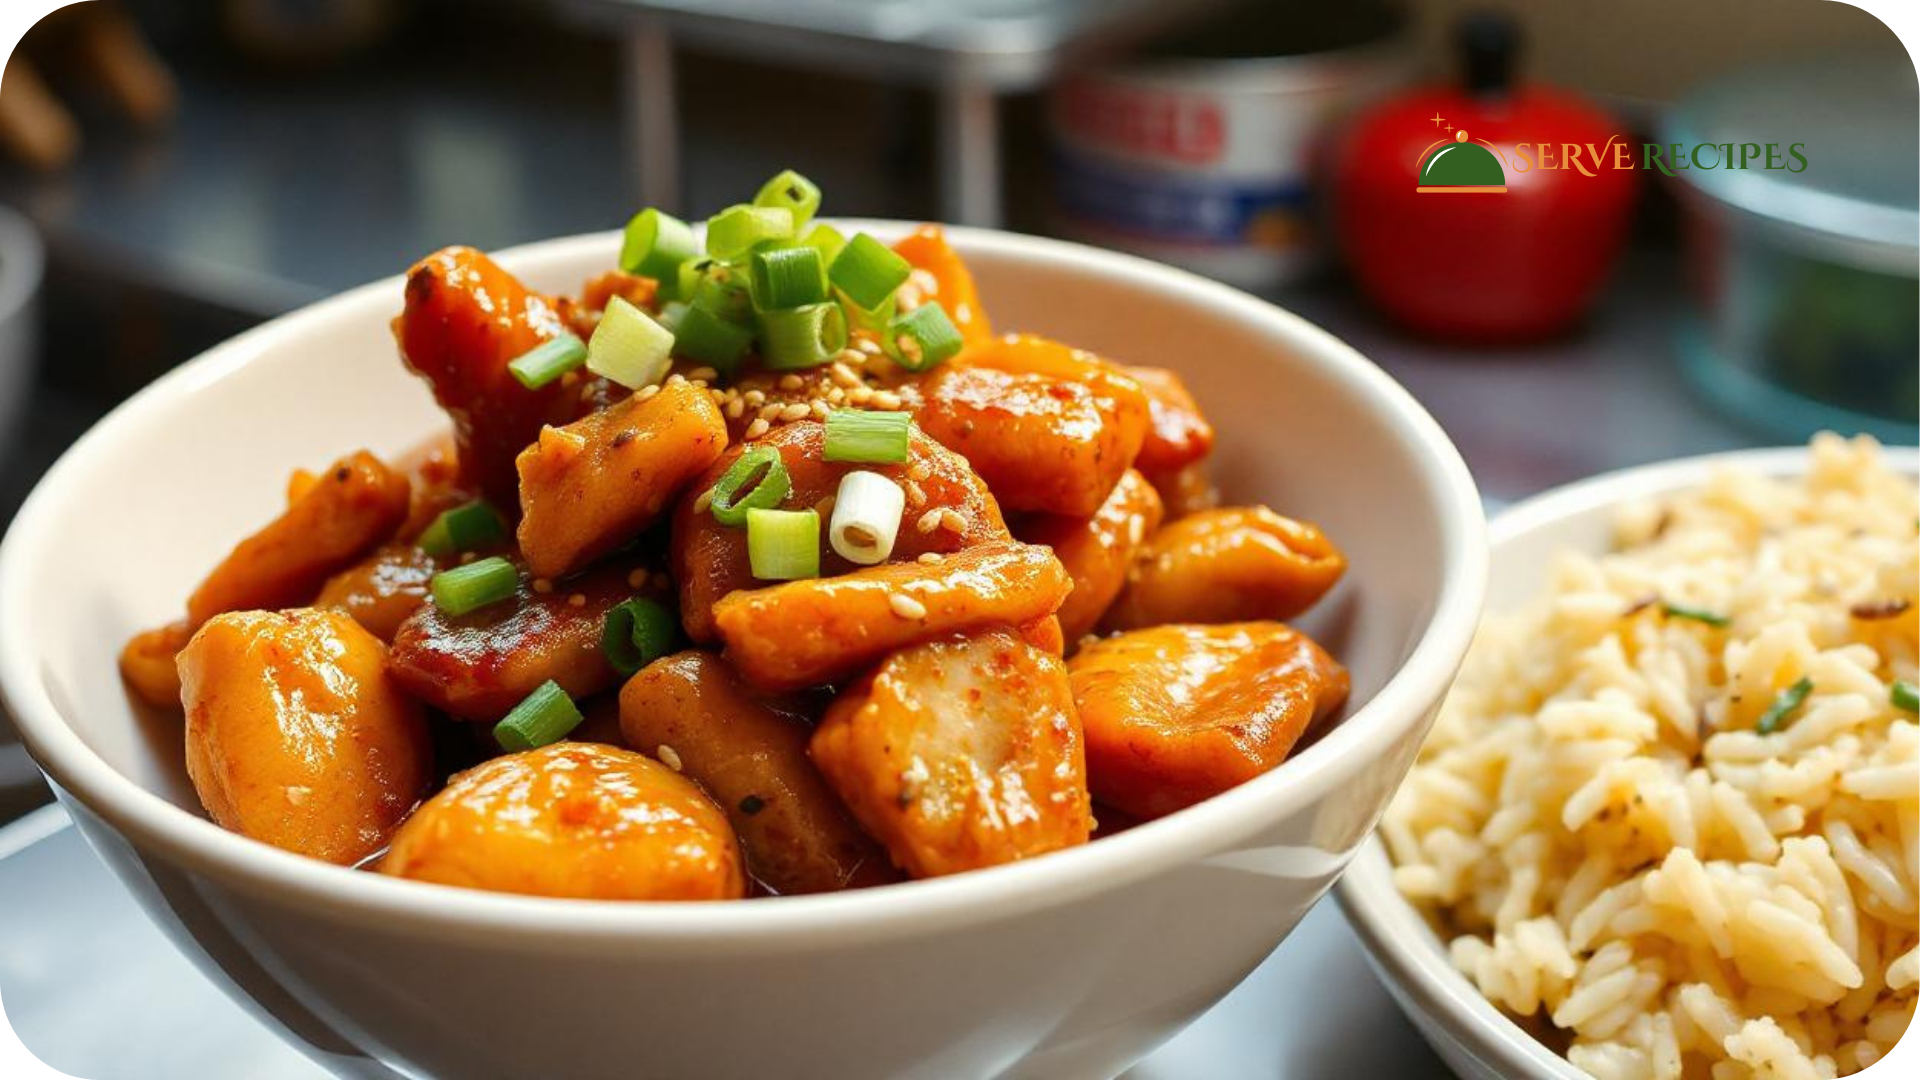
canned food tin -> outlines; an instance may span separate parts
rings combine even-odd
[[[1270,288],[1295,277],[1313,263],[1316,248],[1310,217],[1310,165],[1313,147],[1328,118],[1390,87],[1404,71],[1404,56],[1388,40],[1395,21],[1385,17],[1332,31],[1223,22],[1138,61],[1074,74],[1057,87],[1049,102],[1057,228],[1082,240],[1140,253],[1248,289]],[[1304,42],[1329,42],[1335,47],[1274,56]]]

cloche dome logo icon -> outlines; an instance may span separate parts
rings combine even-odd
[[[1423,193],[1503,193],[1507,191],[1504,169],[1497,155],[1485,146],[1468,141],[1466,130],[1456,130],[1453,143],[1438,142],[1422,154],[1416,192]]]

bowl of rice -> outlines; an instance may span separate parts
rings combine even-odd
[[[1488,615],[1412,773],[1339,886],[1340,899],[1392,994],[1440,1054],[1464,1077],[1815,1079],[1861,1073],[1913,1076],[1914,1046],[1892,1052],[1913,1019],[1920,972],[1920,661],[1915,657],[1920,598],[1920,453],[1823,434],[1807,447],[1710,456],[1624,471],[1563,488],[1514,507],[1493,523]]]

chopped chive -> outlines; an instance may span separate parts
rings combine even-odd
[[[819,514],[811,509],[796,511],[752,509],[747,512],[747,535],[750,569],[754,577],[763,580],[793,580],[817,577],[819,573]]]
[[[494,556],[438,573],[430,581],[430,592],[437,607],[448,615],[461,616],[483,607],[511,598],[517,591],[519,576],[514,566],[503,557]]]
[[[834,259],[829,269],[829,277],[834,287],[842,291],[861,309],[870,312],[882,306],[907,279],[911,272],[911,266],[906,259],[866,233],[858,233],[848,240]]]
[[[935,301],[931,301],[891,321],[885,340],[887,354],[902,366],[913,372],[924,371],[945,361],[962,350],[963,339],[942,305]]]
[[[533,691],[510,711],[493,729],[495,741],[507,752],[521,752],[538,748],[562,740],[583,722],[584,717],[567,693],[554,680],[548,680]]]
[[[909,449],[911,417],[903,412],[866,411],[853,409],[836,409],[828,413],[825,425],[824,460],[831,462],[847,462],[893,464],[907,461]]]
[[[440,557],[479,550],[501,542],[506,536],[505,523],[485,500],[474,500],[443,512],[420,534],[417,544],[429,554]]]
[[[1729,617],[1701,609],[1663,602],[1661,606],[1664,614],[1669,617],[1696,621],[1718,628],[1723,628],[1729,625],[1731,621]]]
[[[822,302],[785,310],[765,311],[760,314],[762,360],[767,368],[773,370],[792,370],[824,365],[844,348],[847,342],[847,324],[844,312],[838,304]]]
[[[672,293],[678,287],[680,265],[699,255],[699,247],[691,227],[685,222],[650,207],[635,215],[626,226],[618,264],[623,271],[652,278],[659,282],[664,292]]]
[[[780,173],[763,185],[755,197],[753,204],[758,207],[783,207],[791,213],[794,229],[803,229],[820,207],[822,196],[820,188],[800,173],[790,169]]]
[[[1903,680],[1896,680],[1891,686],[1889,695],[1891,704],[1895,707],[1911,713],[1920,713],[1920,686]]]
[[[824,265],[817,249],[805,246],[765,249],[754,252],[751,261],[751,294],[756,307],[762,310],[794,308],[821,302],[827,299]]]
[[[777,508],[791,490],[791,479],[778,450],[767,446],[748,447],[721,476],[709,492],[709,512],[722,525],[737,526],[746,524],[749,510]]]
[[[670,652],[676,640],[676,623],[674,614],[662,605],[650,599],[634,597],[611,609],[605,620],[601,642],[602,651],[609,663],[623,678],[630,677],[648,664]]]
[[[846,239],[838,230],[824,223],[815,223],[801,237],[799,242],[820,251],[823,264],[830,264],[834,258],[845,245]]]
[[[751,330],[718,316],[705,306],[696,304],[689,307],[680,319],[675,331],[675,352],[681,356],[706,363],[725,373],[733,370],[752,343],[753,335]]]
[[[565,374],[580,367],[587,359],[587,346],[581,339],[570,333],[563,333],[542,343],[510,362],[507,367],[515,379],[528,389],[539,389]]]
[[[739,325],[750,325],[754,316],[747,273],[722,264],[712,263],[705,268],[693,290],[690,302],[693,306],[703,307],[717,317]]]
[[[1772,704],[1756,721],[1755,732],[1762,734],[1772,734],[1783,726],[1789,715],[1799,708],[1813,689],[1811,678],[1803,677],[1780,693]]]
[[[662,305],[660,313],[656,318],[657,322],[668,330],[677,334],[679,325],[689,309],[690,305],[682,301],[669,301]]]
[[[609,301],[587,347],[587,366],[589,370],[629,389],[635,389],[658,382],[669,370],[675,335],[641,310],[620,297],[612,297]]]
[[[897,308],[895,298],[890,294],[879,307],[870,310],[861,307],[843,292],[835,289],[833,298],[842,308],[851,329],[870,331],[883,338],[895,317]]]
[[[706,245],[708,253],[719,259],[734,259],[743,256],[761,242],[790,239],[794,234],[794,214],[786,207],[759,207],[737,203],[707,220]]]

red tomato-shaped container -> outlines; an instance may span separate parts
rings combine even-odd
[[[1594,301],[1622,246],[1635,194],[1639,147],[1616,120],[1570,93],[1510,83],[1514,35],[1509,23],[1481,18],[1463,25],[1466,79],[1461,87],[1431,87],[1382,102],[1356,115],[1333,146],[1330,181],[1333,228],[1346,262],[1367,295],[1394,319],[1421,333],[1458,341],[1511,342],[1553,335],[1579,319]],[[1490,169],[1477,147],[1484,147],[1501,165],[1505,183],[1445,184],[1449,171],[1434,160],[1445,152]],[[1464,130],[1466,146],[1451,151]]]

